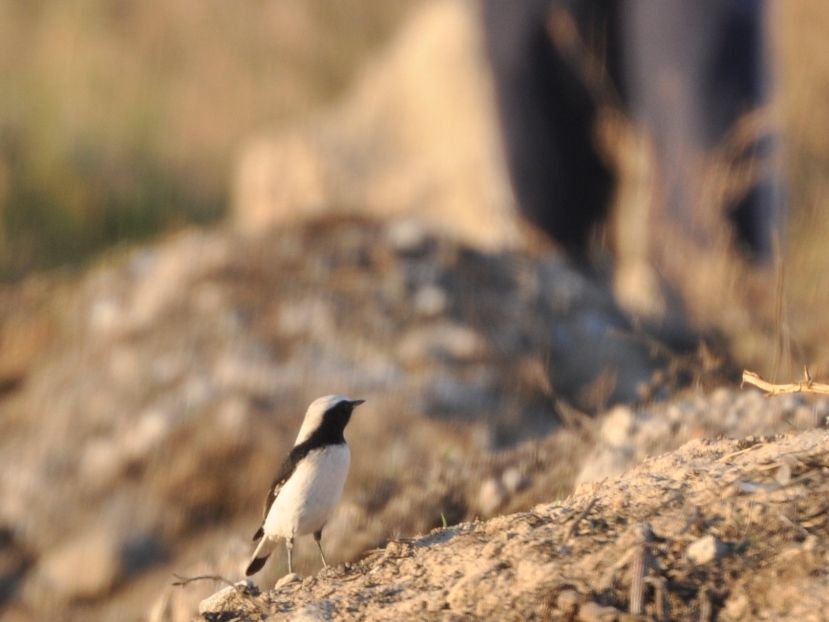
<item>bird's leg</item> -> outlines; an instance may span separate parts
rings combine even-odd
[[[288,574],[292,574],[292,555],[293,541],[293,537],[287,537],[286,540],[287,562],[288,566]]]
[[[316,542],[318,546],[322,561],[324,568],[328,566],[327,562],[325,558],[321,544],[321,537],[322,531],[321,529],[313,533]]]

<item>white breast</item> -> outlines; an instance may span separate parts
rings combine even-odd
[[[321,529],[331,515],[341,496],[347,476],[350,463],[350,450],[346,444],[331,445],[309,452],[300,462],[291,476],[279,492],[269,512],[264,524],[264,531],[269,537],[287,537],[312,533]]]

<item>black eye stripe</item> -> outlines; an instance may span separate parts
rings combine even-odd
[[[332,413],[341,412],[345,410],[349,410],[351,407],[351,403],[345,400],[339,402],[327,410],[326,414]]]

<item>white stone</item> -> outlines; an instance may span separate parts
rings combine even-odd
[[[125,436],[124,443],[124,454],[132,460],[139,460],[144,458],[162,442],[169,432],[171,428],[168,418],[164,412],[155,408],[150,408],[140,415],[137,421]]]
[[[295,582],[300,581],[301,577],[296,573],[288,573],[279,579],[274,585],[274,589],[278,589]]]
[[[427,317],[432,317],[440,315],[445,311],[448,303],[448,298],[446,292],[440,287],[433,285],[427,285],[422,287],[416,292],[413,305],[416,312],[421,315]]]
[[[409,362],[425,362],[434,357],[444,356],[461,361],[470,360],[482,355],[486,348],[485,341],[481,335],[470,327],[454,323],[442,323],[434,326],[425,326],[414,330],[405,335],[401,341],[398,349],[400,357]]]
[[[512,466],[505,470],[501,478],[504,487],[508,493],[513,494],[523,488],[527,483],[527,479],[518,467]]]
[[[613,408],[605,418],[601,428],[601,437],[604,442],[610,446],[616,448],[622,448],[630,444],[630,441],[636,427],[636,417],[632,410],[626,406],[620,405]]]
[[[204,615],[208,613],[220,611],[238,597],[238,591],[236,586],[229,585],[201,601],[198,606],[198,611],[200,615]]]
[[[478,500],[479,507],[483,514],[487,516],[492,515],[504,502],[506,498],[506,491],[501,481],[494,478],[489,478],[482,483],[479,491]]]
[[[388,227],[386,233],[388,240],[395,249],[402,252],[411,252],[416,250],[424,244],[426,237],[426,233],[423,226],[414,219],[409,218],[392,222]]]
[[[687,547],[686,555],[689,560],[695,564],[700,565],[705,564],[720,558],[727,552],[727,546],[714,536],[709,534],[700,538]]]

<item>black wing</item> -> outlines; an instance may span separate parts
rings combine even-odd
[[[292,450],[281,466],[278,473],[269,490],[265,501],[262,522],[251,540],[255,541],[259,540],[264,534],[264,523],[267,517],[269,511],[274,501],[277,497],[283,485],[294,472],[299,459],[296,451]]]

